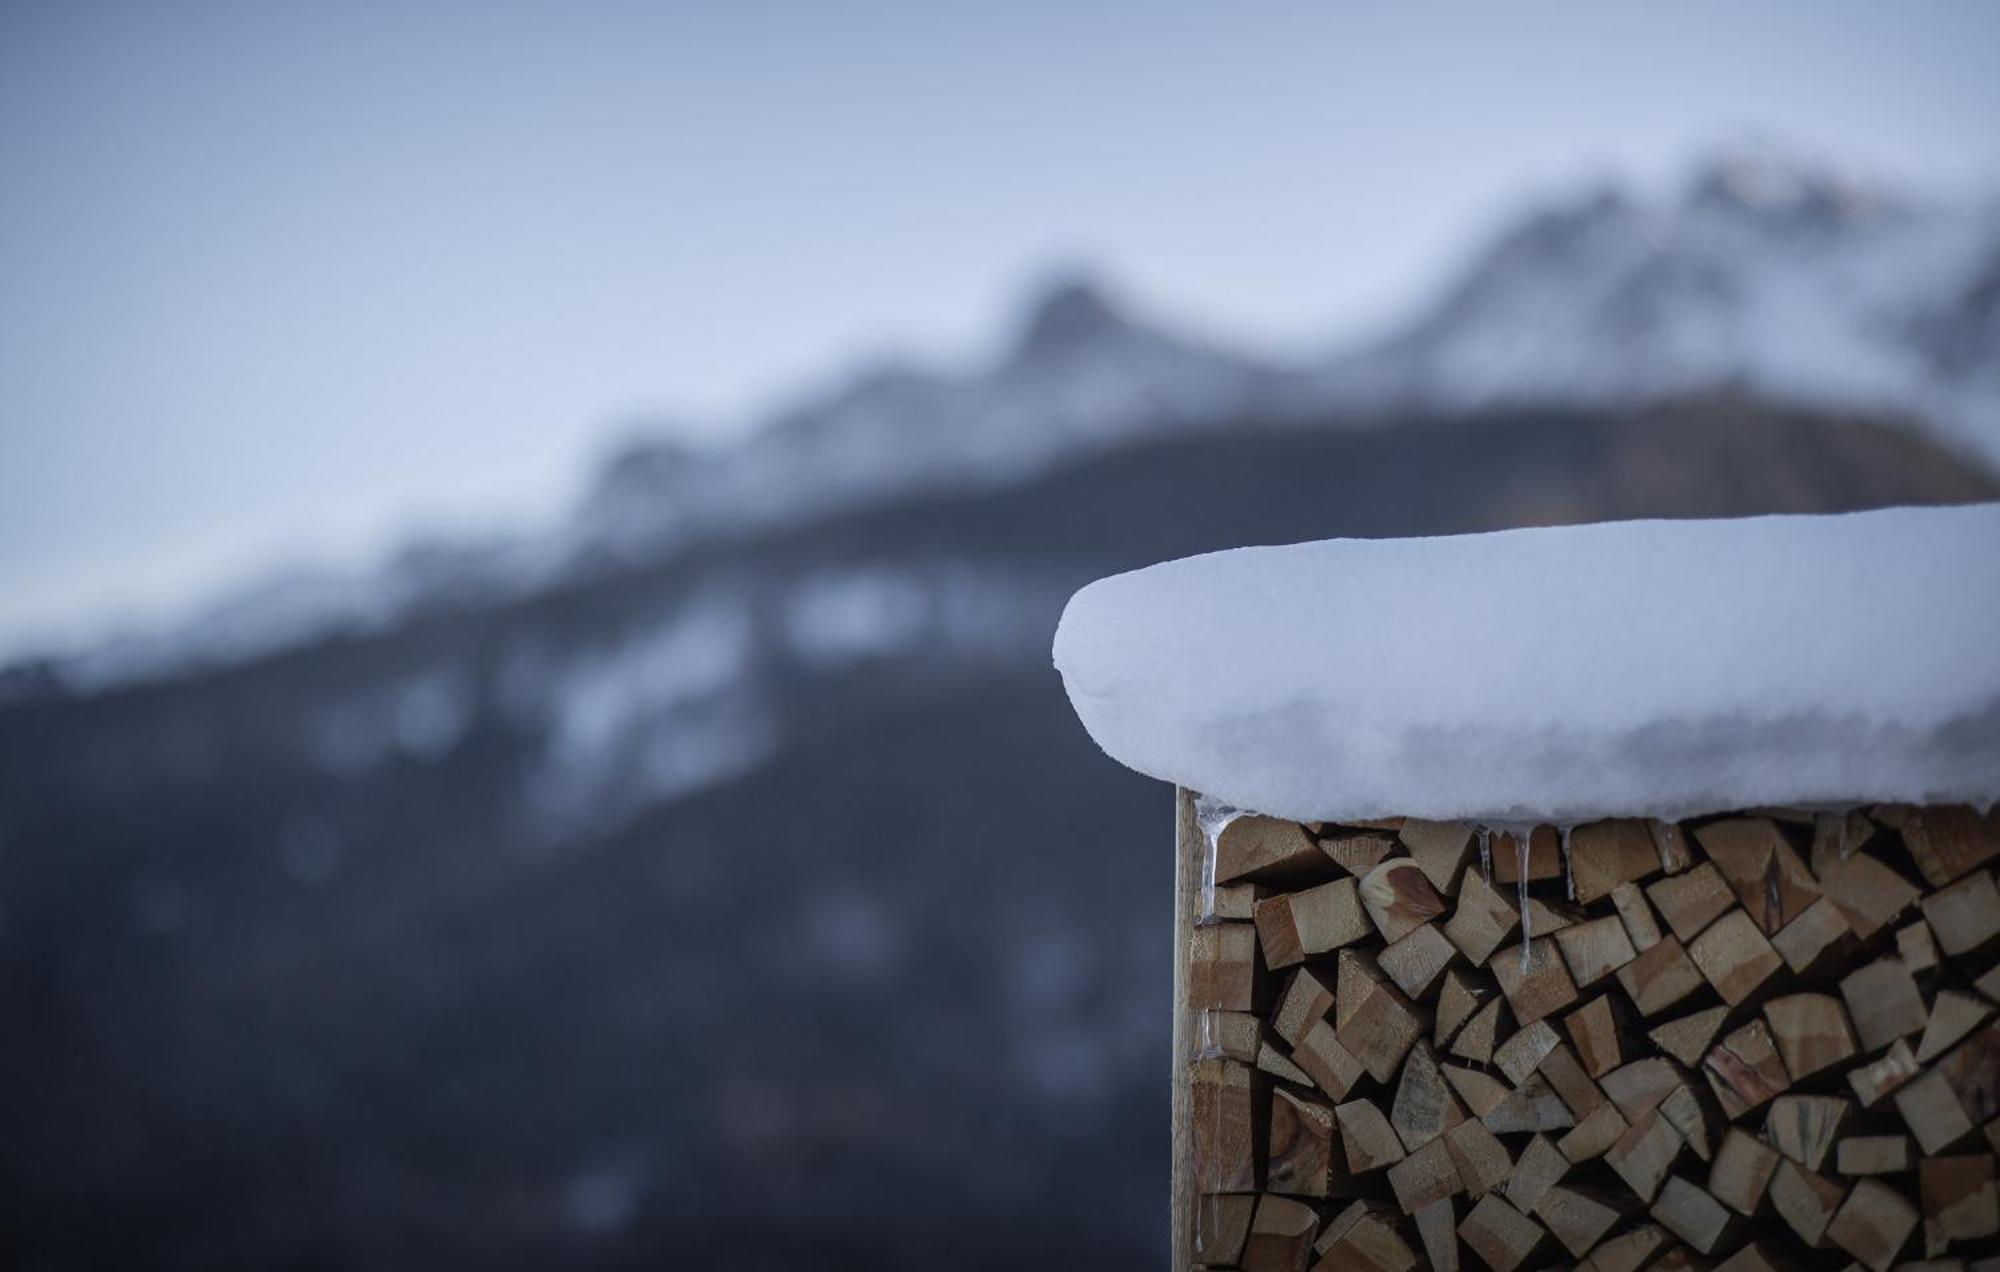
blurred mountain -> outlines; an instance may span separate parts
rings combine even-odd
[[[1028,304],[1016,338],[987,365],[943,371],[897,362],[871,367],[776,410],[739,443],[699,448],[669,439],[638,439],[614,456],[572,516],[552,533],[414,547],[375,572],[287,574],[256,582],[184,625],[124,635],[0,679],[0,696],[50,676],[86,689],[254,655],[332,631],[366,631],[440,605],[533,593],[574,577],[912,492],[996,486],[1128,442],[1232,427],[1247,417],[1304,428],[1374,425],[1408,416],[1537,403],[1612,408],[1729,388],[1778,404],[1807,405],[1904,421],[1990,465],[2000,461],[2000,201],[1940,203],[1880,190],[1769,148],[1725,154],[1698,171],[1678,198],[1648,201],[1610,187],[1530,212],[1474,256],[1457,280],[1393,333],[1304,364],[1262,359],[1136,315],[1087,276],[1055,278]]]
[[[798,405],[736,450],[628,447],[558,535],[414,548],[375,577],[298,585],[277,610],[250,599],[210,631],[16,670],[0,700],[0,1018],[8,1021],[0,1114],[0,1262],[23,1267],[1117,1267],[1157,1265],[1164,1249],[1171,808],[1165,791],[1098,756],[1070,715],[1047,655],[1062,601],[1091,577],[1201,550],[1340,535],[1425,534],[1616,517],[1798,512],[2000,498],[1996,477],[1910,415],[1784,403],[1756,381],[1670,396],[1661,384],[1610,401],[1523,379],[1480,406],[1390,375],[1275,367],[1136,320],[1096,288],[1070,280],[1050,289],[994,364],[969,373],[879,368]],[[1369,355],[1379,369],[1450,344],[1451,310],[1495,307],[1526,231],[1508,237],[1430,321]],[[1991,278],[1937,346],[1991,339]],[[1554,218],[1591,242],[1604,211]]]
[[[1325,388],[1367,400],[1458,407],[1529,401],[1613,404],[1734,385],[1773,400],[1870,410],[1917,420],[1990,462],[2000,455],[2000,201],[1955,205],[1925,202],[1855,182],[1767,148],[1725,155],[1699,171],[1678,200],[1648,203],[1609,187],[1527,216],[1498,238],[1428,312],[1384,341],[1335,359],[1321,375]]]

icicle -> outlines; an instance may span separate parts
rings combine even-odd
[[[1523,975],[1529,971],[1530,963],[1531,921],[1528,904],[1529,900],[1528,881],[1530,869],[1530,846],[1533,828],[1516,829],[1514,835],[1517,846],[1517,882],[1521,924],[1521,948],[1520,965]]]
[[[1215,922],[1215,895],[1219,836],[1230,823],[1242,814],[1233,807],[1206,796],[1197,796],[1195,804],[1196,817],[1204,837],[1206,848],[1202,868],[1200,903],[1196,924],[1205,925]]]
[[[1483,881],[1490,885],[1492,881],[1491,844],[1492,831],[1482,824],[1478,831],[1478,841]]]
[[[1560,828],[1561,855],[1566,887],[1566,898],[1573,903],[1576,899],[1576,893],[1571,854],[1571,836],[1573,827],[1564,824]]]
[[[1839,857],[1843,862],[1849,858],[1853,850],[1849,830],[1852,816],[1852,812],[1845,812],[1840,815],[1840,826],[1838,836],[1838,849]]]

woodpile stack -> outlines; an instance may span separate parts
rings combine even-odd
[[[2000,815],[1959,808],[1876,807],[1839,815],[1764,808],[1674,823],[1635,820],[1497,830],[1403,818],[1336,827],[1239,816],[1210,841],[1183,791],[1175,1149],[1177,1267],[1289,1272],[1325,1269],[1591,1268],[2000,1267],[2000,888]]]

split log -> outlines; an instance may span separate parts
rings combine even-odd
[[[1593,1161],[1602,1156],[1625,1134],[1629,1127],[1614,1105],[1607,1102],[1577,1120],[1576,1124],[1557,1141],[1558,1150],[1570,1161],[1577,1164]]]
[[[1445,913],[1445,903],[1417,863],[1409,857],[1385,860],[1368,872],[1359,884],[1360,898],[1370,920],[1384,941],[1393,944],[1412,931]]]
[[[1989,873],[1980,870],[1922,899],[1921,906],[1924,918],[1946,956],[1957,957],[1974,952],[2000,936],[2000,890]]]
[[[1773,999],[1765,1004],[1764,1014],[1784,1065],[1794,1083],[1857,1055],[1857,1043],[1841,1000],[1825,994],[1802,993]]]
[[[1378,957],[1379,966],[1407,997],[1414,999],[1426,997],[1438,978],[1457,955],[1456,950],[1436,924],[1426,923],[1408,932],[1383,950]]]
[[[1345,1272],[1349,1269],[1361,1269],[1370,1272],[1411,1272],[1420,1265],[1414,1253],[1396,1229],[1393,1211],[1378,1202],[1364,1199],[1355,1201],[1332,1220],[1314,1244],[1314,1252],[1321,1256],[1315,1265],[1315,1272]]]
[[[1334,993],[1311,968],[1300,968],[1292,976],[1279,1000],[1279,1007],[1272,1021],[1274,1030],[1291,1046],[1297,1047],[1313,1024],[1323,1020],[1334,1004]]]
[[[1406,1213],[1413,1214],[1422,1207],[1463,1192],[1463,1185],[1444,1139],[1435,1139],[1387,1169],[1387,1180],[1399,1206]]]
[[[1614,889],[1610,895],[1617,913],[1626,928],[1628,936],[1636,951],[1644,952],[1660,941],[1662,934],[1652,908],[1639,884],[1629,881]]]
[[[1704,862],[1690,870],[1658,881],[1648,886],[1646,892],[1654,907],[1667,922],[1674,935],[1684,943],[1692,941],[1707,925],[1735,905],[1736,897],[1725,878],[1712,863]]]
[[[1857,1183],[1826,1230],[1826,1236],[1836,1245],[1875,1272],[1883,1272],[1893,1264],[1919,1222],[1919,1212],[1899,1193],[1871,1177]]]
[[[1572,1169],[1572,1164],[1546,1135],[1535,1134],[1524,1149],[1504,1187],[1508,1199],[1517,1209],[1531,1214],[1546,1191],[1566,1178]]]
[[[1462,877],[1454,909],[1444,926],[1445,935],[1473,967],[1485,967],[1495,951],[1518,926],[1519,916],[1514,903],[1494,889],[1477,871],[1467,870]]]
[[[1837,904],[1830,898],[1823,896],[1771,938],[1771,944],[1794,974],[1803,976],[1813,974],[1831,965],[1852,946],[1852,930]]]
[[[1974,995],[1948,989],[1940,991],[1930,1005],[1930,1016],[1915,1055],[1917,1064],[1927,1064],[1938,1057],[1984,1022],[1993,1009],[1986,1001]]]
[[[1421,1208],[1414,1217],[1431,1272],[1457,1272],[1460,1267],[1456,1209],[1453,1199],[1445,1198]]]
[[[1537,1069],[1547,1080],[1574,1115],[1581,1119],[1607,1103],[1604,1093],[1584,1070],[1580,1061],[1569,1047],[1559,1042],[1538,1063]]]
[[[1643,1115],[1603,1154],[1604,1160],[1642,1202],[1651,1203],[1683,1148],[1684,1140],[1657,1108]]]
[[[1790,1079],[1767,1027],[1760,1019],[1733,1031],[1712,1048],[1703,1060],[1703,1069],[1726,1117],[1732,1121],[1788,1089]]]
[[[1236,1194],[1204,1194],[1197,1199],[1193,1209],[1195,1256],[1202,1262],[1216,1266],[1235,1265],[1240,1258],[1258,1199],[1256,1194],[1240,1193]]]
[[[1658,1110],[1673,1126],[1696,1156],[1704,1162],[1711,1160],[1724,1125],[1720,1110],[1711,1099],[1701,1094],[1693,1086],[1681,1085],[1668,1094],[1658,1105]]]
[[[1296,965],[1309,956],[1325,954],[1368,937],[1371,932],[1353,879],[1341,879],[1300,891],[1274,895],[1255,903],[1254,912],[1256,933],[1268,966],[1274,969]]]
[[[1909,1137],[1900,1135],[1851,1136],[1840,1140],[1836,1149],[1836,1172],[1844,1176],[1852,1176],[1901,1173],[1913,1169],[1917,1160],[1913,1144]]]
[[[1599,1081],[1600,1088],[1630,1123],[1648,1111],[1659,1106],[1674,1090],[1684,1085],[1685,1076],[1663,1057],[1646,1057],[1630,1062],[1604,1075]]]
[[[1536,1216],[1573,1257],[1582,1258],[1623,1218],[1621,1210],[1605,1203],[1603,1196],[1590,1194],[1564,1185],[1556,1185],[1546,1192],[1537,1207]]]
[[[1511,1272],[1527,1263],[1534,1254],[1545,1234],[1541,1226],[1516,1210],[1494,1193],[1489,1193],[1475,1205],[1459,1228],[1460,1238],[1495,1272]]]
[[[1338,1105],[1335,1112],[1341,1142],[1350,1174],[1360,1175],[1388,1167],[1403,1159],[1405,1150],[1379,1105],[1371,1099],[1358,1099]]]
[[[1881,1058],[1849,1071],[1848,1079],[1863,1107],[1873,1107],[1882,1097],[1891,1093],[1919,1074],[1920,1069],[1906,1043],[1898,1039]]]
[[[1649,1017],[1663,1012],[1679,1003],[1706,983],[1677,937],[1666,937],[1617,971],[1617,979],[1628,997],[1643,1016]]]
[[[1506,1098],[1510,1090],[1490,1074],[1482,1070],[1446,1065],[1442,1070],[1473,1118],[1482,1118]]]
[[[1262,884],[1242,883],[1216,885],[1210,894],[1208,911],[1202,918],[1209,920],[1249,922],[1253,920],[1255,903],[1271,894],[1271,889]],[[1246,1230],[1248,1221],[1246,1210],[1245,1215]]]
[[[1215,838],[1215,881],[1219,884],[1246,878],[1268,883],[1295,882],[1324,873],[1326,858],[1310,834],[1296,822],[1246,814],[1232,819]]]
[[[1912,973],[1920,973],[1937,967],[1941,961],[1936,939],[1928,923],[1921,917],[1896,929],[1897,954]]]
[[[1810,1095],[1784,1095],[1772,1100],[1766,1115],[1765,1139],[1774,1149],[1808,1169],[1820,1171],[1830,1154],[1842,1128],[1854,1110],[1853,1102],[1838,1096]]]
[[[1390,1124],[1406,1150],[1414,1151],[1465,1120],[1468,1114],[1446,1081],[1429,1045],[1419,1040],[1412,1047],[1403,1064],[1390,1116]]]
[[[1536,1021],[1517,1031],[1494,1053],[1493,1060],[1510,1082],[1517,1086],[1525,1082],[1540,1064],[1542,1059],[1560,1043],[1560,1037],[1553,1028],[1544,1021]]]
[[[1424,1032],[1428,1023],[1402,993],[1385,979],[1371,961],[1357,957],[1351,960],[1344,952],[1339,968],[1336,996],[1337,1039],[1378,1082],[1390,1082],[1411,1046]]]
[[[1696,839],[1735,892],[1745,912],[1767,937],[1776,934],[1822,895],[1817,882],[1774,822],[1759,818],[1740,818],[1711,823],[1694,831]]]
[[[1553,825],[1542,824],[1534,827],[1529,835],[1528,874],[1529,881],[1562,879],[1563,873],[1559,833]],[[1519,832],[1508,831],[1493,835],[1491,850],[1494,883],[1517,886],[1519,879]]]
[[[1787,1158],[1781,1158],[1770,1182],[1769,1193],[1773,1208],[1805,1245],[1812,1247],[1821,1246],[1827,1229],[1846,1195],[1843,1185],[1806,1168]]]
[[[1919,1164],[1920,1193],[1925,1221],[1927,1254],[1942,1253],[1952,1242],[1981,1240],[2000,1233],[2000,1190],[1996,1190],[1995,1158],[1989,1154],[1928,1158]]]
[[[1783,962],[1747,911],[1735,908],[1711,924],[1688,946],[1688,954],[1702,974],[1728,1005],[1735,1007],[1748,999],[1783,966]]]
[[[1476,834],[1473,827],[1464,823],[1427,821],[1412,818],[1406,821],[1397,836],[1439,894],[1456,895],[1460,878],[1473,856]]]
[[[1899,874],[1865,852],[1858,852],[1848,858],[1827,863],[1818,873],[1823,894],[1835,903],[1857,937],[1865,942],[1918,901],[1921,892]]]
[[[1623,885],[1645,879],[1661,871],[1659,852],[1645,821],[1616,819],[1577,826],[1571,834],[1570,859],[1575,901],[1588,906]]]
[[[1893,1098],[1898,1111],[1927,1156],[1937,1155],[1971,1135],[1976,1125],[1966,1111],[1944,1075],[1936,1068],[1918,1076],[1896,1090]]]
[[[2000,807],[1989,808],[1983,816],[1963,805],[1943,807],[1878,806],[1873,812],[1875,819],[1897,829],[1929,885],[1940,888],[1975,868],[2000,855]]]
[[[1445,1135],[1446,1146],[1466,1194],[1475,1199],[1506,1181],[1513,1164],[1504,1144],[1478,1120],[1469,1118],[1454,1125]]]
[[[1333,1106],[1317,1097],[1280,1087],[1271,1092],[1266,1187],[1272,1192],[1320,1199],[1333,1196],[1346,1178],[1344,1159],[1336,1149],[1337,1133]]]
[[[1840,988],[1862,1048],[1867,1051],[1879,1050],[1900,1038],[1921,1032],[1927,1023],[1928,1013],[1911,973],[1898,957],[1886,957],[1861,968],[1842,979]]]
[[[1444,972],[1435,1013],[1433,1039],[1438,1046],[1446,1046],[1491,994],[1486,983],[1463,969],[1447,968]]]
[[[1517,1020],[1526,1026],[1550,1013],[1564,1009],[1578,1000],[1577,988],[1552,939],[1544,937],[1528,941],[1528,957],[1524,968],[1519,946],[1504,948],[1490,968]]]
[[[1664,1183],[1650,1211],[1652,1216],[1689,1246],[1705,1255],[1714,1253],[1728,1243],[1736,1231],[1738,1222],[1729,1210],[1708,1193],[1679,1175],[1671,1175]]]
[[[1662,1254],[1672,1237],[1658,1224],[1647,1223],[1637,1226],[1607,1240],[1598,1246],[1579,1267],[1584,1272],[1638,1272],[1642,1268],[1659,1268],[1654,1260]]]
[[[1481,1119],[1489,1129],[1497,1134],[1566,1130],[1575,1124],[1575,1117],[1542,1075],[1536,1073]]]
[[[1589,989],[1633,960],[1637,954],[1623,921],[1615,914],[1573,925],[1555,934],[1555,939],[1574,985],[1579,988]]]
[[[1609,995],[1600,995],[1565,1016],[1564,1025],[1584,1069],[1591,1078],[1596,1078],[1621,1064],[1623,1059],[1618,1027]]]
[[[1478,1064],[1485,1064],[1492,1060],[1501,1016],[1502,1000],[1496,996],[1478,1010],[1454,1037],[1450,1050],[1453,1055]]]
[[[1296,1199],[1266,1192],[1259,1197],[1243,1249],[1241,1264],[1243,1272],[1297,1272],[1306,1267],[1319,1221],[1318,1214],[1308,1205]]]
[[[1677,874],[1689,868],[1693,863],[1693,857],[1685,834],[1677,824],[1659,819],[1648,819],[1647,828],[1658,852],[1661,869],[1668,874]]]
[[[1293,1061],[1310,1076],[1314,1084],[1334,1100],[1343,1100],[1366,1072],[1362,1062],[1339,1042],[1334,1026],[1322,1018],[1312,1024],[1292,1054]]]
[[[1759,1209],[1780,1159],[1776,1150],[1742,1130],[1731,1126],[1725,1133],[1715,1153],[1710,1171],[1707,1191],[1715,1198],[1741,1215],[1750,1216]]]
[[[1727,1018],[1728,1007],[1717,1006],[1676,1018],[1650,1030],[1648,1036],[1660,1049],[1689,1067],[1698,1066]]]
[[[1312,1078],[1285,1053],[1267,1041],[1260,1041],[1254,1059],[1255,1067],[1277,1079],[1306,1089],[1315,1085]]]
[[[1377,834],[1351,834],[1337,833],[1321,839],[1319,845],[1323,853],[1349,874],[1357,878],[1365,875],[1396,849],[1395,840],[1389,836]]]

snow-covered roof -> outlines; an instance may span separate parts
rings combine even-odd
[[[2000,799],[2000,503],[1979,506],[1710,521],[1640,521],[1423,539],[1330,541],[1227,551],[1162,564],[1090,583],[1071,599],[1055,635],[1054,658],[1076,711],[1102,749],[1127,766],[1245,808],[1306,821],[1392,816],[1575,822],[1611,815],[1683,815],[1761,805],[1840,807],[1869,802],[1990,803]]]

